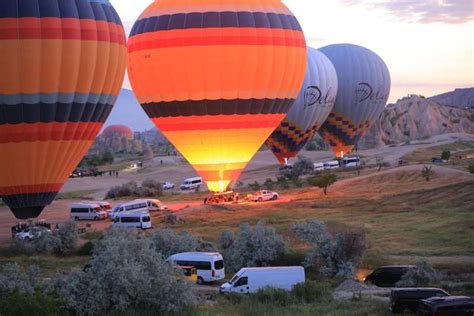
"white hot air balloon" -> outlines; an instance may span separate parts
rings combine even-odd
[[[366,48],[350,44],[337,44],[324,47],[319,50],[331,60],[336,70],[338,79],[338,91],[334,108],[321,128],[320,134],[330,146],[337,157],[342,157],[351,152],[373,123],[379,118],[385,107],[389,96],[391,85],[390,73],[385,63],[377,54]]]
[[[338,88],[338,83],[336,71],[330,60],[318,50],[308,47],[307,60],[307,68],[304,83],[295,102],[286,117],[268,139],[266,144],[272,151],[281,164],[286,164],[289,159],[295,157],[298,153],[319,129],[330,113],[333,108]]]

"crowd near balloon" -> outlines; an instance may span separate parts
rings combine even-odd
[[[297,19],[280,0],[240,0],[212,2],[206,0],[182,1],[156,0],[149,5],[136,21],[127,40],[120,18],[108,0],[1,0],[0,5],[0,169],[0,196],[18,219],[36,218],[54,199],[71,173],[86,153],[109,115],[122,86],[128,57],[128,73],[133,90],[142,107],[156,126],[181,153],[205,181],[210,192],[223,192],[231,189],[253,156],[265,142],[282,164],[294,157],[318,131],[338,157],[349,154],[371,125],[377,120],[385,106],[390,92],[390,75],[387,67],[381,58],[366,48],[350,44],[329,45],[318,50],[307,47],[304,33]]]

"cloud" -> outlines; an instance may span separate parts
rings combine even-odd
[[[397,17],[398,19],[412,22],[429,23],[435,23],[462,24],[474,20],[474,0],[341,0],[343,3],[351,5],[364,5],[373,8],[386,10]]]

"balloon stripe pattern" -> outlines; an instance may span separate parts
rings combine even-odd
[[[352,152],[357,143],[367,132],[372,125],[381,115],[389,97],[391,82],[389,70],[383,60],[373,52],[363,47],[350,44],[337,44],[324,47],[320,49],[332,62],[337,72],[339,87],[334,108],[321,128],[320,133],[337,157],[341,157]]]
[[[149,6],[134,25],[130,35],[128,46],[129,57],[128,70],[134,92],[143,108],[155,124],[177,148],[206,182],[210,191],[221,192],[230,188],[252,157],[288,112],[296,97],[303,81],[306,64],[306,42],[298,21],[279,0],[157,0]]]
[[[107,0],[1,0],[0,5],[0,58],[3,62],[0,71],[0,196],[18,218],[30,218],[38,216],[44,207],[50,204],[70,174],[80,161],[98,134],[111,111],[122,85],[126,63],[125,33],[119,17],[114,9]]]
[[[308,47],[307,60],[307,68],[303,85],[295,102],[288,114],[278,127],[272,134],[266,142],[267,147],[271,150],[281,164],[287,163],[289,159],[295,157],[299,152],[314,135],[319,129],[333,108],[338,87],[337,75],[333,65],[327,57],[316,49]]]

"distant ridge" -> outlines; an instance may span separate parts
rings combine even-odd
[[[473,88],[457,89],[453,91],[445,93],[435,96],[429,98],[429,99],[440,104],[447,106],[462,108],[474,108],[474,86]]]
[[[134,131],[145,131],[154,128],[154,124],[148,117],[138,102],[132,90],[122,89],[117,101],[113,108],[112,112],[106,122],[104,128],[111,125],[126,125]]]

